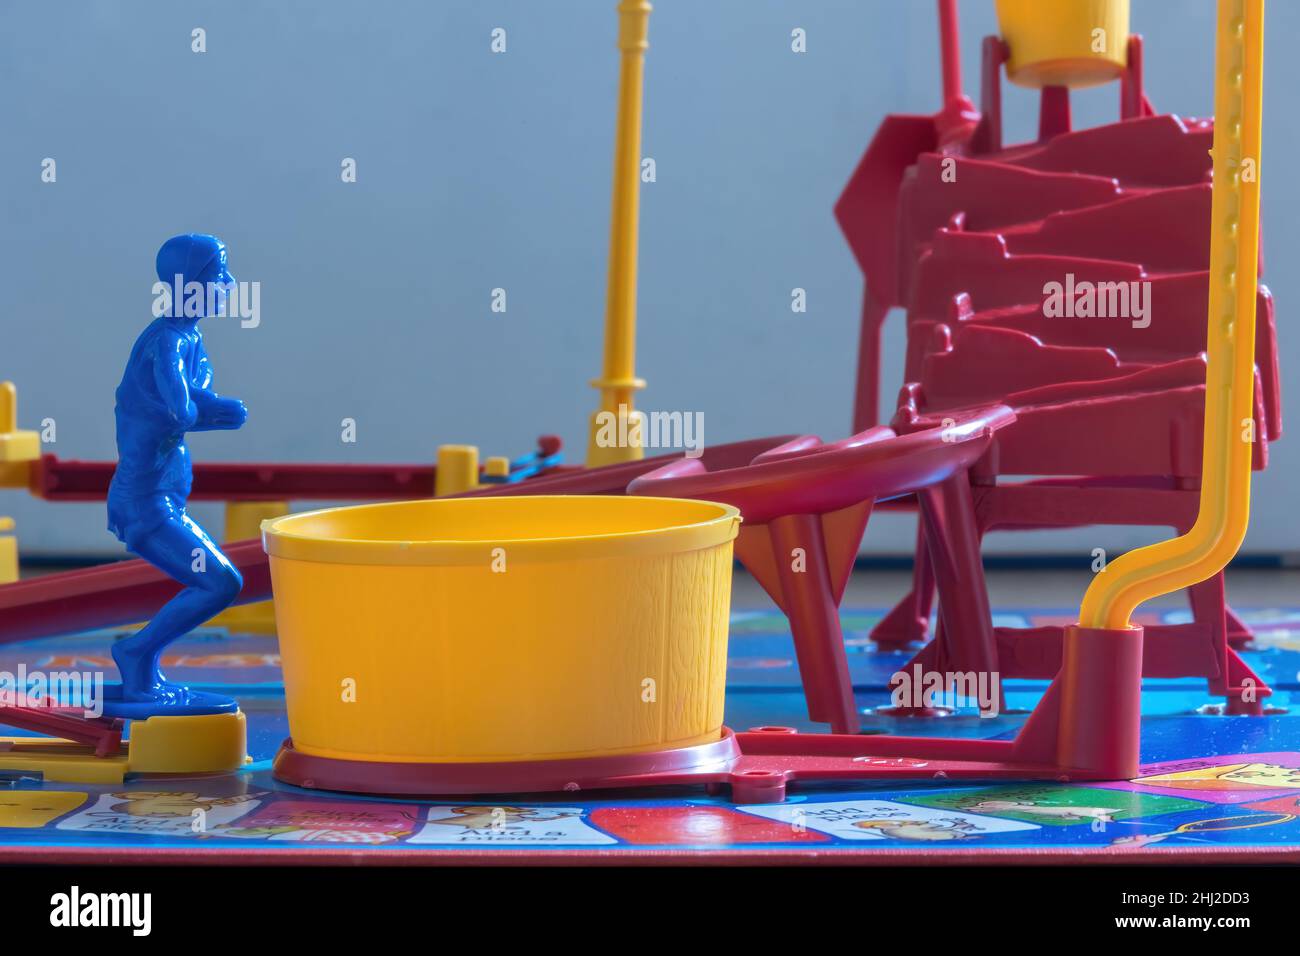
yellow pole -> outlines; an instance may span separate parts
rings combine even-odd
[[[1208,331],[1208,360],[1200,508],[1194,527],[1185,535],[1125,554],[1095,577],[1084,597],[1079,618],[1084,627],[1123,629],[1137,606],[1150,598],[1201,582],[1221,570],[1239,549],[1248,525],[1253,433],[1254,352],[1262,108],[1263,0],[1219,0],[1218,12]]]
[[[634,394],[646,384],[636,376],[634,367],[637,278],[637,265],[644,52],[648,45],[648,20],[652,5],[646,0],[623,0],[619,3],[621,66],[614,164],[608,279],[602,376],[590,383],[602,392],[600,408],[591,418],[587,462],[589,467],[642,459],[644,415],[634,410]]]

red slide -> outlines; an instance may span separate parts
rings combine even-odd
[[[131,560],[42,576],[0,586],[0,645],[87,630],[128,625],[146,620],[180,588],[174,580],[141,559]],[[434,482],[434,466],[253,464],[200,464],[195,466],[195,500],[308,500],[312,499],[381,500],[432,497]],[[630,480],[680,457],[674,454],[593,469],[562,469],[514,484],[501,484],[473,491],[468,495],[527,494],[622,494]],[[103,500],[113,464],[59,461],[50,455],[43,467],[51,492],[40,496],[60,500]],[[271,598],[270,568],[259,538],[224,544],[223,550],[244,576],[244,586],[235,604],[251,603]],[[790,440],[789,435],[719,445],[704,452],[703,459],[714,470],[748,464],[757,454]]]

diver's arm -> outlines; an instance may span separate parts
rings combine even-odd
[[[160,400],[173,422],[182,429],[188,429],[193,425],[198,415],[198,410],[191,397],[182,355],[176,338],[164,334],[157,341],[153,364],[154,380]]]
[[[210,430],[236,429],[242,426],[247,418],[247,410],[242,401],[234,398],[220,396],[210,390],[191,390],[191,396],[197,409],[196,420],[189,430],[195,431]]]
[[[195,349],[195,365],[191,379],[193,388],[202,390],[210,391],[213,377],[213,371],[201,337],[200,337]]]
[[[247,410],[241,400],[217,395],[210,387],[213,376],[210,362],[200,339],[195,352],[195,365],[192,378],[193,386],[190,390],[190,394],[197,407],[197,417],[191,431],[239,429],[247,420]]]

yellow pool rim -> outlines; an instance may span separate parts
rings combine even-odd
[[[508,561],[533,563],[658,555],[699,550],[730,542],[737,536],[741,519],[739,510],[731,505],[691,499],[650,497],[541,495],[428,499],[320,509],[262,521],[263,549],[274,558],[325,563],[400,566],[460,566],[492,561],[495,549],[503,549]],[[500,512],[503,507],[543,509],[557,505],[583,509],[603,509],[646,517],[648,508],[661,507],[662,521],[633,530],[538,537],[485,534],[474,538],[407,539],[354,537],[321,533],[321,526],[336,518],[344,520],[365,513],[419,509]],[[398,514],[381,516],[399,521]]]

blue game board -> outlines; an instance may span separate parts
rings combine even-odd
[[[1300,859],[1300,609],[1237,610],[1258,635],[1243,657],[1276,691],[1270,703],[1291,711],[1266,717],[1222,717],[1201,711],[1211,700],[1201,680],[1149,681],[1143,691],[1143,771],[1135,780],[1102,784],[886,784],[795,788],[785,804],[742,807],[695,789],[606,793],[581,801],[570,796],[456,800],[376,799],[303,790],[273,781],[269,761],[288,732],[275,639],[205,630],[173,646],[164,667],[173,679],[237,695],[249,721],[250,767],[234,776],[127,782],[119,787],[55,784],[12,777],[0,785],[0,859],[248,861],[273,855],[282,861],[532,861],[555,855],[581,860],[616,860],[645,855],[749,861],[842,858],[870,861],[1024,859]],[[791,640],[780,612],[742,609],[733,615],[726,721],[737,730],[768,723],[818,730],[806,720]],[[893,718],[871,712],[889,703],[888,680],[909,655],[875,651],[865,637],[881,612],[850,608],[843,615],[852,676],[866,731],[1009,739],[1046,686],[1041,682],[1009,682],[1005,712],[990,719],[965,709],[937,719]],[[108,632],[0,648],[0,671],[109,668]],[[1031,626],[1068,617],[1066,610],[1000,612],[997,624]],[[1186,619],[1184,614],[1167,613],[1165,624]]]

